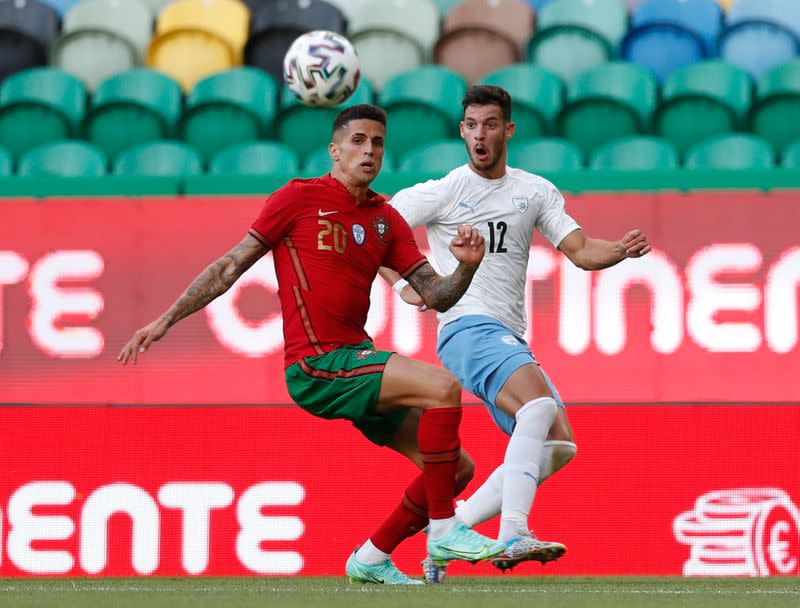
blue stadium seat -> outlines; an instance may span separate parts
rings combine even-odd
[[[631,28],[622,43],[621,53],[624,58],[652,70],[659,79],[663,80],[675,70],[714,55],[716,40],[721,30],[722,20],[720,6],[713,0],[645,0],[632,15]]]
[[[735,64],[750,72],[754,78],[759,79],[770,69],[793,59],[800,51],[800,3],[789,0],[737,0],[727,12],[727,27],[720,37],[718,43],[720,56],[727,61]]]

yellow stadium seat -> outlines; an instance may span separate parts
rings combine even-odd
[[[242,64],[243,47],[247,39],[250,15],[246,6],[237,0],[180,0],[163,8],[158,17],[156,31],[148,50],[147,61],[150,66],[165,72],[180,82],[185,91],[190,90],[197,81],[213,73]]]

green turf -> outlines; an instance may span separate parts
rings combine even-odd
[[[4,608],[52,606],[62,608],[129,608],[191,608],[213,606],[240,608],[258,607],[303,608],[425,608],[530,607],[543,608],[590,607],[594,608],[661,607],[800,607],[800,578],[768,579],[586,578],[536,578],[506,576],[501,578],[454,578],[441,585],[406,588],[349,585],[341,578],[302,578],[280,579],[257,578],[139,579],[0,579],[0,605]]]

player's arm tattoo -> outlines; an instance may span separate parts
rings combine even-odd
[[[162,317],[170,327],[182,319],[201,309],[230,288],[238,278],[269,250],[267,246],[254,237],[248,234],[240,243],[226,254],[211,264],[202,272],[195,279],[178,299]]]
[[[444,277],[438,274],[428,262],[407,277],[407,281],[422,298],[427,306],[441,312],[448,310],[461,298],[466,291],[478,266],[472,266],[460,264],[452,274]]]

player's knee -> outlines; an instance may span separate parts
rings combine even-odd
[[[550,448],[551,452],[552,466],[554,472],[562,468],[573,459],[577,452],[577,445],[572,441],[546,441],[544,445]]]
[[[434,382],[433,394],[431,395],[433,407],[443,408],[444,407],[460,407],[461,403],[461,386],[454,376],[446,372],[440,374]]]

